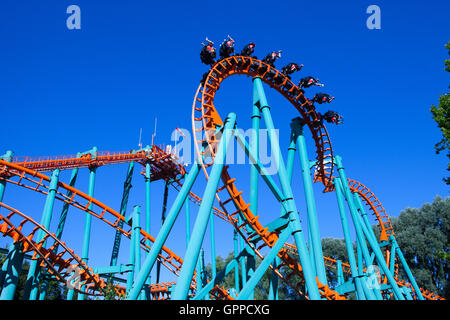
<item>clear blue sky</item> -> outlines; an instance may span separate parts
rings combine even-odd
[[[431,202],[436,195],[448,196],[448,189],[441,179],[446,173],[447,160],[444,155],[436,155],[433,147],[440,139],[440,133],[428,110],[448,88],[449,78],[442,64],[448,56],[444,44],[450,40],[449,1],[265,1],[240,3],[187,1],[156,2],[144,1],[19,1],[3,0],[0,5],[0,108],[2,121],[0,127],[0,153],[10,149],[18,156],[36,156],[73,154],[97,146],[100,150],[121,151],[136,148],[141,127],[144,145],[150,143],[155,117],[159,118],[156,143],[170,143],[170,135],[175,127],[191,129],[191,104],[200,78],[207,69],[199,60],[200,44],[206,36],[219,44],[228,33],[233,37],[239,50],[250,41],[256,42],[256,55],[261,57],[272,50],[283,49],[283,56],[277,65],[293,62],[305,64],[304,70],[294,76],[294,81],[305,75],[318,76],[326,85],[322,90],[336,97],[330,106],[320,106],[324,110],[333,109],[345,115],[345,123],[340,127],[328,126],[335,153],[342,156],[348,176],[368,185],[380,199],[390,215],[395,216],[405,207],[419,207],[425,202]],[[239,127],[249,127],[252,84],[247,77],[226,80],[219,91],[216,102],[223,117],[230,111],[237,111]],[[126,165],[110,168],[99,168],[95,196],[118,211]],[[341,237],[335,195],[320,195],[321,186],[316,186],[321,236]],[[93,227],[91,262],[94,267],[109,264],[113,233],[95,220]],[[40,220],[44,197],[11,186],[6,192],[4,201]],[[285,148],[289,135],[289,121],[297,114],[276,92],[266,90],[276,126],[280,129],[281,144]],[[84,217],[74,209],[63,239],[80,254]],[[162,201],[162,182],[153,185],[152,235],[157,233]],[[376,3],[381,9],[381,30],[366,29],[366,7]],[[232,231],[218,220],[216,230],[229,240],[218,240],[218,253],[225,255],[232,249]],[[68,30],[66,9],[71,3],[81,7],[81,30]],[[135,204],[143,205],[143,183],[138,168],[136,172],[129,209]],[[297,201],[303,220],[305,212],[298,169],[294,176],[294,190],[298,195]],[[260,212],[261,219],[268,222],[279,213],[279,207],[262,202],[259,206],[270,212]],[[184,235],[183,240],[171,239],[168,246],[181,255],[184,249]],[[247,192],[245,170],[237,167],[236,172],[243,176],[240,188]],[[85,171],[79,178],[79,188],[86,191],[87,175]],[[121,262],[127,263],[126,250],[128,244],[124,242]],[[200,196],[205,183],[199,182],[195,188]],[[184,230],[183,216],[175,227]],[[58,205],[54,214],[52,227],[59,216]],[[318,89],[310,89],[306,94],[312,97]],[[62,181],[68,182],[68,173],[63,173]],[[313,144],[309,141],[310,153],[313,158]],[[191,209],[193,219],[197,210]]]

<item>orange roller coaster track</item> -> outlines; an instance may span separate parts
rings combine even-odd
[[[187,198],[174,201],[181,203],[188,198],[200,207],[196,223],[211,212],[233,226],[236,236],[242,239],[247,251],[241,248],[243,256],[250,259],[250,251],[264,263],[267,255],[274,253],[271,264],[264,271],[270,268],[275,275],[305,299],[310,299],[313,294],[307,265],[300,262],[302,252],[297,241],[295,245],[279,240],[302,230],[290,229],[295,223],[293,216],[282,216],[273,223],[264,225],[252,205],[253,200],[245,201],[243,192],[237,186],[237,179],[231,176],[228,165],[221,167],[219,175],[213,173],[227,120],[223,120],[213,102],[223,80],[233,75],[244,75],[263,82],[278,92],[291,103],[300,114],[302,126],[309,128],[315,147],[313,182],[322,182],[325,192],[337,192],[339,188],[334,182],[343,176],[334,176],[340,167],[333,152],[329,135],[312,102],[304,94],[304,90],[293,83],[290,78],[272,66],[255,58],[237,55],[220,60],[213,65],[196,91],[192,108],[192,128],[198,160],[208,183],[217,178],[217,184],[206,190],[202,198],[186,188],[190,174],[174,155],[157,146],[122,152],[89,152],[68,156],[42,157],[12,157],[8,161],[0,159],[0,184],[9,183],[48,196],[54,190],[56,199],[102,221],[115,230],[119,234],[135,242],[137,249],[148,253],[143,267],[135,277],[131,289],[116,286],[116,296],[134,298],[147,285],[152,300],[165,300],[173,298],[202,299],[206,294],[213,299],[234,299],[243,297],[221,286],[219,279],[205,279],[204,270],[190,274],[187,270],[194,258],[186,253],[184,260],[168,248],[160,236],[164,236],[164,225],[156,238],[141,228],[136,232],[130,220],[102,202],[68,184],[58,181],[53,190],[51,185],[52,179],[41,172],[82,168],[94,168],[106,165],[136,162],[145,167],[141,173],[145,176],[150,164],[151,181],[164,180]],[[8,211],[7,215],[0,214],[0,231],[21,246],[22,252],[33,252],[32,260],[37,260],[40,267],[65,285],[69,276],[68,267],[75,266],[82,270],[80,293],[97,296],[104,294],[106,283],[101,277],[59,239],[45,227],[19,211],[1,202],[0,206]],[[443,298],[400,278],[395,245],[389,241],[395,236],[391,221],[381,203],[372,191],[358,181],[345,178],[345,185],[352,194],[358,195],[374,216],[380,229],[380,243],[382,259],[378,263],[395,264],[394,279],[390,283],[386,271],[383,280],[382,298],[402,298],[439,300]],[[140,280],[147,278],[151,269],[147,259],[151,259],[153,252],[155,259],[178,278],[178,282],[149,284]],[[318,292],[316,299],[337,300],[347,300],[348,292],[335,287],[331,287],[316,274],[313,279],[314,287]],[[323,263],[328,270],[341,271],[351,280],[352,274],[352,264],[324,256]],[[286,211],[286,204],[291,200],[284,189],[280,191],[273,187],[273,192]],[[193,234],[186,251],[194,249],[198,235]],[[251,282],[260,273],[257,269],[247,280]],[[236,267],[242,258],[236,256],[232,262]],[[188,283],[187,293],[183,296],[182,285]],[[205,202],[206,197],[212,199],[210,209]],[[39,241],[35,235],[39,232],[45,235]],[[220,209],[213,206],[214,198],[218,201]],[[358,272],[367,272],[367,260],[366,267]],[[170,214],[179,215],[171,209]],[[405,291],[396,291],[396,286]],[[242,291],[248,292],[247,285]]]

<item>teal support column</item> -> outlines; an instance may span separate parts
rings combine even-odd
[[[193,274],[205,233],[216,192],[224,165],[227,148],[232,137],[236,121],[236,115],[231,112],[225,120],[223,134],[220,140],[218,148],[206,187],[194,226],[189,244],[185,254],[185,259],[182,267],[179,276],[172,298],[174,300],[182,300],[186,299],[189,289]]]
[[[157,236],[153,245],[143,264],[129,293],[127,299],[130,300],[136,300],[147,278],[148,278],[156,260],[175,222],[182,207],[186,200],[194,182],[196,179],[199,173],[201,165],[196,161],[185,178],[184,183],[175,200],[160,231]]]
[[[244,286],[237,299],[240,300],[248,300],[250,295],[253,291],[255,287],[271,264],[278,253],[282,248],[291,234],[291,229],[290,231],[288,226],[279,236],[277,241],[263,260],[247,283]]]
[[[145,231],[149,234],[151,234],[151,165],[148,160],[145,165],[145,173],[144,177],[145,185]],[[151,284],[151,274],[149,274],[145,282],[146,286],[145,285],[145,290],[146,300],[151,300],[150,288],[147,286]],[[151,247],[152,245],[151,241],[147,240],[146,244]],[[147,146],[145,150],[149,151],[151,150],[151,146]]]
[[[410,282],[414,289],[416,295],[419,300],[425,300],[415,279],[400,248],[394,236],[390,235],[389,237],[392,243],[396,253],[399,258],[402,265],[405,271]]]
[[[274,271],[273,270],[270,276],[270,282],[269,287],[268,300],[278,300],[278,277]],[[273,263],[272,264],[273,266],[277,266],[279,264],[279,260],[281,260],[276,256]]]
[[[132,177],[134,169],[134,162],[130,162],[127,169],[122,196],[119,213],[123,216],[127,215],[126,214],[127,208],[130,191],[132,187]],[[116,266],[119,253],[122,234],[121,232],[117,230],[115,235],[110,263],[110,266]],[[118,228],[123,228],[124,223],[121,219],[118,224]]]
[[[201,281],[201,287],[199,288],[203,288],[206,284],[206,276],[205,265],[204,252],[203,248],[200,249],[199,262],[198,260],[199,266],[199,273]],[[206,297],[205,300],[207,299]]]
[[[127,274],[126,289],[127,294],[129,295],[129,293],[132,288],[134,278],[135,264],[135,258],[136,248],[135,243],[136,233],[133,227],[133,222],[132,220],[131,222],[132,226],[130,240],[129,253],[128,264],[130,268],[130,270]],[[133,300],[137,300],[140,295],[140,293],[142,289],[142,287],[141,287]],[[133,221],[134,216],[132,213],[131,218]],[[129,221],[128,219],[127,224]]]
[[[186,248],[187,248],[190,238],[190,214],[189,201],[189,197],[187,197],[184,204],[185,208],[185,222],[186,240]]]
[[[48,190],[48,192],[41,220],[41,225],[48,230],[50,225],[56,192],[60,173],[59,169],[55,169],[52,173]],[[38,288],[39,269],[38,267],[37,260],[33,260],[30,262],[30,266],[24,290],[23,296],[23,300],[36,300],[37,296]],[[41,230],[39,230],[36,240],[36,242],[40,242],[44,237],[45,233]]]
[[[291,126],[291,130],[290,143],[288,149],[287,157],[286,168],[287,173],[289,182],[292,183],[293,168],[294,164],[296,148],[297,132],[294,130],[292,130],[292,124]],[[268,299],[271,300],[278,300],[278,277],[273,270],[271,274],[270,281]],[[281,262],[278,255],[273,262],[273,266],[279,265]],[[285,212],[284,208],[282,208],[280,214],[282,216]]]
[[[241,271],[242,286],[245,286],[247,281],[248,275],[244,257],[243,259],[240,259]],[[239,239],[239,244],[241,252],[244,250],[245,246],[245,244],[243,238],[238,235]],[[241,216],[239,214],[238,222],[240,226],[243,223],[242,220]]]
[[[384,271],[393,290],[395,297],[400,300],[404,300],[404,297],[401,292],[395,280],[389,270],[379,247],[378,243],[375,243],[363,223],[361,226],[358,216],[356,208],[354,204],[350,189],[348,185],[347,178],[342,164],[342,160],[340,156],[335,156],[335,160],[343,188],[344,192],[350,211],[355,228],[359,243],[361,244],[362,251],[368,267],[371,261],[369,253],[364,238],[364,234],[369,243],[377,259],[379,265],[383,271]],[[377,294],[377,291],[374,292]]]
[[[298,130],[297,139],[297,143],[302,173],[302,177],[307,208],[308,224],[309,227],[308,232],[311,236],[311,241],[310,246],[313,250],[314,262],[316,273],[320,282],[326,286],[327,281],[320,236],[317,214],[310,169],[310,163],[308,156],[305,139],[303,131],[303,125],[300,118],[296,118],[292,120],[293,128]]]
[[[82,254],[81,258],[88,266],[90,242],[91,229],[92,215],[86,212],[85,222],[85,226],[83,240]],[[88,195],[93,198],[94,195],[95,180],[96,172],[96,167],[89,167],[89,178]],[[84,300],[84,294],[79,293],[78,296],[78,300]],[[96,155],[97,149],[95,146],[92,150],[92,153]],[[88,210],[92,210],[92,204],[89,204]],[[80,288],[83,290],[85,287]]]
[[[357,193],[353,193],[354,201],[358,211],[360,212],[360,216],[361,216],[370,236],[373,240],[373,241],[377,242],[377,239],[374,232],[373,231],[370,221],[369,222],[368,217],[363,205],[360,197]]]
[[[55,234],[58,239],[61,239],[65,225],[65,223],[70,205],[68,203],[64,203],[63,206],[58,224],[57,230]],[[71,173],[71,177],[69,181],[69,186],[74,187],[75,185],[79,169],[75,168],[76,169],[73,169]],[[73,193],[72,191],[68,190],[66,194],[67,198],[71,197]]]
[[[238,263],[236,263],[234,269],[235,291],[238,295],[240,290],[239,279],[239,267]],[[234,253],[234,258],[237,259],[239,255],[238,240],[238,234],[236,230],[232,230],[234,231],[233,233]]]
[[[8,259],[3,263],[2,268],[0,271],[0,291],[3,286],[4,280],[6,273],[7,268],[8,270],[8,263],[9,263]],[[6,186],[6,181],[0,178],[0,202],[2,202]],[[0,159],[5,160],[3,161],[11,162],[12,161],[13,153],[12,151],[8,150],[4,155],[0,157]],[[12,252],[14,249],[14,243],[11,243],[9,247],[9,252],[13,253]]]
[[[65,225],[65,223],[70,205],[66,202],[64,202],[60,217],[58,224],[57,229],[55,234],[58,239],[61,239]],[[45,300],[46,294],[48,289],[49,281],[43,278],[41,287],[39,291],[39,300]],[[79,168],[74,168],[71,173],[71,177],[69,182],[69,186],[74,187],[76,181]],[[66,197],[69,198],[72,196],[73,192],[69,190],[66,193]],[[80,153],[78,153],[76,157],[80,157]],[[55,253],[57,250],[57,246],[54,251]]]
[[[333,182],[337,199],[341,222],[344,235],[344,238],[350,266],[352,278],[354,279],[355,286],[358,299],[362,300],[366,299],[363,288],[364,282],[361,277],[358,269],[353,248],[347,216],[344,203],[344,198],[341,185],[340,178],[334,178]],[[376,299],[372,295],[366,298],[372,300]]]
[[[167,206],[168,194],[169,188],[168,190],[169,184],[167,180],[165,183],[164,189],[163,204],[161,218],[161,227],[164,223],[165,221],[165,217]],[[160,273],[161,263],[158,259],[156,269],[156,283],[159,283],[160,277]]]
[[[341,260],[337,260],[337,282],[338,286],[343,284],[345,280],[344,281],[344,276],[342,266],[342,262]]]
[[[261,116],[259,106],[259,95],[258,91],[254,87],[253,91],[252,122],[252,127],[250,145],[250,150],[256,160],[250,168],[250,210],[256,217],[258,213],[259,185],[259,171],[255,165],[259,160],[259,147],[260,143],[259,139],[260,133],[260,126]],[[255,268],[255,255],[253,250],[248,250],[246,272],[243,271],[243,274],[246,278],[251,277],[254,272]],[[249,300],[253,300],[254,296],[253,290],[249,296]]]
[[[214,219],[214,215],[213,210],[211,210],[210,217],[209,228],[210,226],[210,231],[211,251],[211,270],[212,278],[215,278],[217,272],[216,268],[216,264],[215,237]]]
[[[0,202],[3,201],[3,198],[6,186],[6,181],[2,179],[0,179]],[[12,162],[13,152],[9,150],[7,151],[6,151],[5,155],[1,156],[0,159],[5,160],[3,161]]]
[[[389,240],[391,244],[390,258],[389,265],[390,271],[393,276],[395,273],[395,269],[396,253],[395,246],[392,241],[392,240],[389,239]]]
[[[19,243],[14,243],[13,245],[14,247],[12,251],[8,252],[8,258],[9,262],[7,265],[4,282],[3,288],[0,296],[0,300],[13,300],[15,294],[20,273],[22,269],[24,254],[22,250],[22,245]]]
[[[133,215],[132,228],[135,235],[134,236],[134,275],[135,275],[139,274],[140,270],[141,263],[141,259],[140,236],[141,231],[140,222],[140,206],[136,205],[135,207],[134,205]],[[145,296],[145,294],[144,290],[142,290],[140,296],[140,300],[144,300]]]
[[[306,285],[309,295],[312,300],[319,300],[321,299],[318,288],[309,257],[307,248],[302,229],[300,220],[294,199],[286,170],[279,146],[278,139],[267,102],[264,92],[261,79],[259,78],[254,78],[253,82],[259,98],[258,102],[267,130],[268,130],[271,147],[278,169],[278,173],[283,193],[286,198],[286,203],[289,209],[289,216],[291,228],[296,244],[299,255],[299,259],[302,267]]]

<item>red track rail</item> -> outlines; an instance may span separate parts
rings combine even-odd
[[[154,145],[148,150],[143,150],[136,152],[111,152],[103,151],[97,152],[96,156],[93,156],[89,153],[79,156],[75,155],[63,156],[33,157],[13,157],[12,162],[19,166],[39,172],[51,171],[57,169],[64,170],[76,168],[99,167],[99,166],[124,163],[128,163],[134,161],[144,164],[150,161],[151,167],[151,180],[154,181],[161,179],[167,180],[170,179],[177,179],[185,174],[185,169],[183,165],[178,162],[174,155],[167,152],[161,147]]]

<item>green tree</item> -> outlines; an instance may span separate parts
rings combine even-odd
[[[437,196],[432,203],[426,203],[420,208],[408,208],[402,211],[398,217],[392,219],[396,239],[419,286],[423,288],[436,293],[446,298],[450,298],[449,273],[448,257],[449,253],[450,207],[450,197],[444,198]]]
[[[263,300],[268,299],[268,295],[270,284],[270,279],[272,274],[272,270],[268,269],[263,276],[259,282],[255,287],[254,296],[256,300]],[[226,288],[227,289],[235,287],[235,269],[233,268],[224,278],[218,285]],[[216,258],[216,268],[219,272],[225,268],[228,263],[234,259],[234,255],[231,251],[225,259],[219,255]],[[278,289],[279,299],[286,299],[290,292],[286,285],[283,281],[278,278]],[[208,264],[205,269],[208,280],[210,280],[212,275],[212,265]],[[239,273],[239,286],[242,290],[242,273],[241,264],[239,263],[238,271]],[[256,257],[255,266],[255,270],[260,265],[261,261],[260,257]]]
[[[443,137],[439,142],[435,144],[435,149],[437,154],[445,150],[446,150],[448,159],[450,159],[450,93],[448,92],[440,96],[438,106],[432,106],[431,109],[432,117],[437,123],[438,127],[441,131]],[[450,72],[450,59],[445,59],[445,71]],[[450,176],[443,179],[446,183],[446,184],[450,184]],[[445,46],[449,51],[450,56],[450,40]],[[447,170],[450,171],[450,163],[448,163]]]

